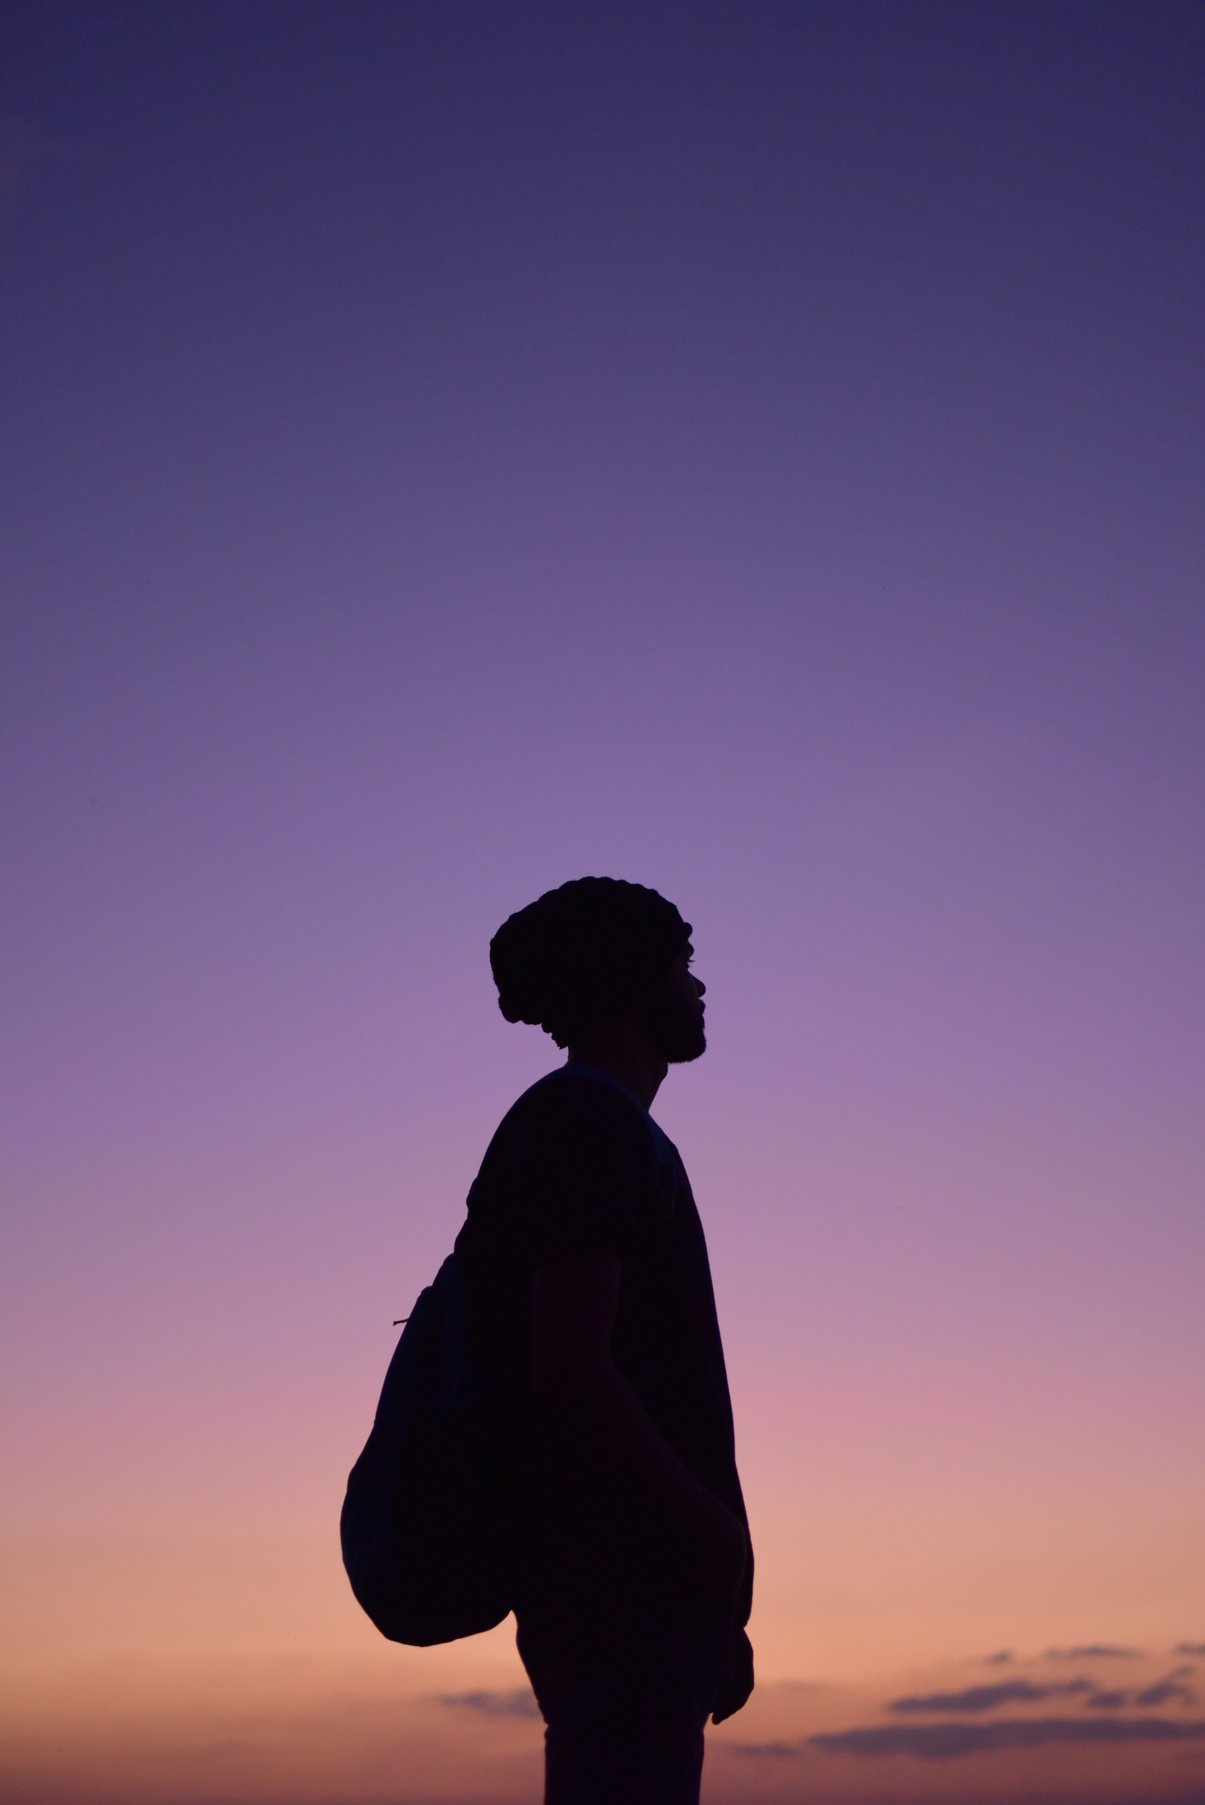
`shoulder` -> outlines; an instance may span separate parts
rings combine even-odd
[[[498,1137],[509,1142],[526,1140],[603,1139],[653,1153],[655,1126],[639,1102],[620,1084],[582,1069],[560,1068],[531,1086],[514,1104],[498,1129]]]
[[[490,1187],[512,1198],[522,1195],[525,1209],[544,1205],[560,1211],[573,1198],[583,1208],[610,1213],[637,1204],[646,1210],[657,1187],[657,1152],[651,1119],[640,1103],[618,1083],[564,1067],[533,1086],[518,1099],[498,1129],[487,1158]]]
[[[470,1213],[495,1223],[530,1266],[558,1257],[629,1256],[656,1212],[656,1154],[649,1115],[622,1086],[563,1068],[535,1085],[518,1099],[498,1129],[470,1199]]]

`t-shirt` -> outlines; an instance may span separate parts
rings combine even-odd
[[[531,1395],[531,1278],[540,1263],[565,1254],[617,1256],[621,1263],[620,1295],[612,1342],[612,1357],[666,1442],[690,1470],[747,1525],[735,1456],[732,1412],[704,1233],[681,1157],[638,1099],[619,1081],[586,1065],[569,1064],[546,1076],[520,1097],[494,1135],[468,1197],[468,1218],[456,1242],[470,1288],[477,1360],[516,1423],[515,1445],[520,1462],[538,1458],[526,1437]],[[561,1451],[562,1513],[578,1511],[580,1531],[588,1521],[598,1477],[569,1471],[573,1460]],[[753,1576],[749,1557],[742,1622],[747,1620]]]

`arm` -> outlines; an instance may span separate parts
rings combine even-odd
[[[679,1549],[720,1594],[737,1598],[747,1560],[746,1527],[683,1463],[664,1440],[612,1358],[612,1336],[620,1295],[621,1263],[617,1256],[562,1256],[540,1265],[533,1278],[533,1391],[546,1422]]]

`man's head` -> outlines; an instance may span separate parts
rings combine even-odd
[[[542,1026],[560,1047],[585,1047],[624,1021],[636,1023],[668,1064],[696,1059],[704,1050],[702,985],[689,971],[691,928],[675,907],[653,890],[620,880],[589,877],[565,883],[507,919],[490,943],[490,960],[504,1018]]]

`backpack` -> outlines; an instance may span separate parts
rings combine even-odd
[[[343,1562],[356,1599],[385,1637],[411,1646],[429,1646],[490,1630],[512,1609],[508,1576],[505,1495],[506,1456],[498,1421],[472,1355],[468,1290],[462,1265],[454,1250],[416,1301],[387,1369],[372,1431],[349,1476],[340,1524]]]

